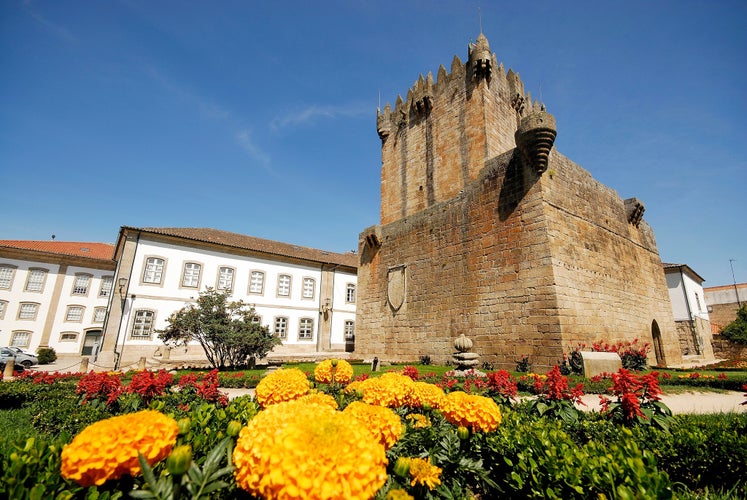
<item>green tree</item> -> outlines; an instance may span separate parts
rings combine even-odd
[[[747,304],[744,304],[737,312],[737,316],[735,320],[724,328],[721,334],[723,337],[735,342],[742,344],[747,344]]]
[[[168,324],[167,328],[158,332],[161,340],[169,346],[185,345],[191,341],[199,342],[212,366],[221,370],[227,368],[246,364],[251,357],[259,358],[263,357],[280,343],[280,339],[270,333],[269,328],[256,322],[255,309],[242,301],[228,301],[228,292],[219,292],[209,287],[205,292],[201,292],[196,304],[191,304],[173,313],[167,320]]]

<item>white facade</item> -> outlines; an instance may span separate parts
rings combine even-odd
[[[684,265],[665,264],[665,274],[675,321],[686,321],[700,319],[708,321],[709,319],[704,293],[702,285],[703,280],[693,271],[688,266]]]
[[[90,354],[95,343],[101,338],[114,274],[114,261],[109,259],[83,258],[67,254],[55,253],[59,247],[58,242],[31,242],[43,250],[14,247],[18,242],[0,242],[0,345],[17,346],[34,353],[39,347],[53,347],[58,354]],[[97,246],[101,250],[113,253],[113,245],[83,243],[79,245]],[[69,248],[71,244],[61,243]],[[86,246],[80,248],[88,251]]]
[[[171,314],[196,300],[208,288],[231,290],[231,298],[254,306],[259,321],[282,340],[282,345],[272,350],[274,355],[343,351],[352,346],[355,325],[357,277],[355,263],[358,257],[348,254],[337,254],[208,229],[158,229],[122,228],[117,246],[117,269],[114,281],[116,290],[109,311],[101,360],[96,364],[106,364],[111,356],[114,363],[124,366],[141,358],[162,356],[165,348],[156,331],[166,329]],[[196,343],[185,350],[170,352],[169,357],[205,358],[200,345]]]

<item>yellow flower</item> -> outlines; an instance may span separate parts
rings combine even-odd
[[[412,421],[412,427],[417,429],[418,428],[427,428],[431,426],[431,423],[427,416],[420,414],[408,414],[405,418],[408,420]]]
[[[333,360],[329,359],[321,362],[314,370],[314,378],[316,382],[328,384],[332,382],[332,376],[334,372],[334,382],[341,384],[347,384],[352,380],[353,374],[353,369],[349,362],[342,360]]]
[[[254,417],[240,433],[233,453],[234,473],[238,486],[253,495],[268,500],[275,499],[372,498],[387,480],[385,449],[371,433],[353,415],[334,410],[328,406],[296,400],[272,405]]]
[[[385,407],[372,405],[362,402],[357,401],[351,403],[345,408],[344,412],[352,415],[359,420],[360,424],[367,426],[370,431],[376,435],[379,441],[387,450],[391,448],[401,436],[404,430],[400,417],[390,409]]]
[[[482,396],[469,394],[459,391],[450,393],[444,398],[440,409],[445,418],[454,425],[467,427],[475,431],[491,432],[497,428],[501,421],[501,414],[498,405],[490,398]]]
[[[414,381],[408,377],[399,373],[392,372],[388,372],[379,377],[367,379],[361,383],[360,387],[363,392],[363,401],[370,404],[395,408],[406,405],[413,391]]]
[[[338,409],[338,404],[334,397],[330,395],[320,392],[313,392],[301,397],[297,399],[304,402],[325,405],[330,407],[333,409]]]
[[[409,494],[403,489],[393,489],[388,492],[384,500],[414,500],[414,497]]]
[[[435,409],[440,408],[441,401],[445,395],[444,391],[436,385],[424,382],[413,382],[413,389],[408,402],[408,406],[415,408],[421,408],[426,406]]]
[[[437,485],[441,484],[440,476],[442,469],[430,464],[430,459],[412,458],[410,462],[410,474],[412,478],[411,486],[418,484],[427,486],[432,491]]]
[[[64,447],[61,456],[61,474],[64,478],[73,480],[82,486],[103,485],[108,479],[117,479],[124,475],[135,475],[141,472],[137,454],[142,453],[150,466],[168,456],[176,440],[178,429],[176,421],[156,411],[146,410],[140,412],[113,417],[91,424],[75,437],[72,442]]]
[[[289,369],[280,369],[269,374],[261,379],[255,390],[255,397],[257,402],[263,407],[282,402],[296,399],[307,394],[310,387],[310,383],[303,371],[297,368],[291,368]]]

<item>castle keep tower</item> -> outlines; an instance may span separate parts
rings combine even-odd
[[[473,351],[500,368],[513,368],[517,359],[528,355],[535,368],[556,365],[571,347],[596,340],[649,342],[655,344],[650,364],[673,364],[681,360],[664,274],[652,230],[641,218],[644,206],[637,199],[622,200],[615,192],[594,180],[590,174],[552,148],[557,131],[554,117],[527,94],[518,74],[499,65],[483,34],[469,47],[467,63],[454,56],[449,74],[441,65],[435,83],[431,74],[420,77],[406,95],[377,113],[377,130],[382,143],[381,224],[365,229],[359,239],[358,302],[355,353],[361,356],[410,362],[425,354],[442,363],[451,357],[454,339],[464,334],[474,341]]]

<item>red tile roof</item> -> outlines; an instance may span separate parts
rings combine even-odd
[[[112,261],[114,253],[114,245],[106,243],[80,242],[46,241],[22,240],[0,240],[0,249],[6,248],[35,251],[55,254],[88,258],[92,259]]]
[[[150,233],[181,238],[199,242],[211,243],[241,249],[306,260],[328,264],[336,264],[354,268],[358,268],[358,255],[352,252],[344,253],[338,253],[269,240],[210,228],[140,228],[123,226],[124,230],[128,229]]]

